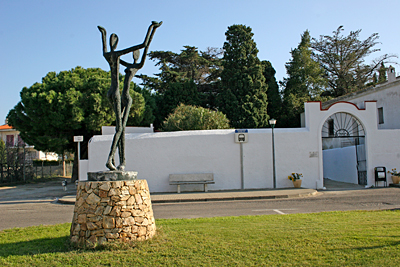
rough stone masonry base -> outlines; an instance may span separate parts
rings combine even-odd
[[[71,242],[79,244],[100,244],[104,242],[120,240],[125,241],[142,241],[151,238],[155,235],[156,229],[148,185],[146,180],[131,180],[127,181],[121,181],[79,182],[78,186],[74,213],[70,232]]]

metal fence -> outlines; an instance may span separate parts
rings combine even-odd
[[[59,165],[53,166],[33,166],[33,164],[25,161],[25,164],[15,164],[13,165],[0,163],[0,183],[26,182],[34,179],[50,177],[59,176],[63,176],[63,170],[62,161]],[[70,163],[66,163],[65,168],[66,172],[66,176],[71,176],[72,174],[73,166],[72,162]]]
[[[32,154],[26,151],[24,147],[18,147],[4,147],[0,149],[0,184],[20,182],[27,182],[35,179],[58,176],[63,176],[63,167],[62,162],[34,162],[32,159]],[[73,162],[66,162],[65,165],[66,176],[72,176]]]
[[[45,166],[33,166],[34,173],[35,177],[44,177],[59,176],[63,176],[63,169],[62,162],[59,162],[59,165],[53,166],[55,165]],[[72,162],[69,162],[65,164],[65,171],[66,171],[65,175],[67,176],[71,176],[72,174],[73,165]]]

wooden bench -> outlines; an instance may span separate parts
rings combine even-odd
[[[172,185],[177,185],[177,193],[180,193],[180,185],[185,184],[204,184],[204,192],[208,192],[207,185],[210,184],[214,184],[214,178],[213,173],[194,173],[190,174],[170,174],[169,177],[169,184]]]

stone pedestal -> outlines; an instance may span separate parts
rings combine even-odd
[[[79,182],[78,186],[73,219],[70,233],[71,241],[80,245],[85,244],[100,244],[107,241],[113,241],[117,240],[128,241],[142,241],[151,238],[155,235],[156,229],[148,185],[146,180],[127,180],[123,181],[95,181]]]

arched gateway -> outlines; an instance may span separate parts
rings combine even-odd
[[[323,124],[321,132],[322,140],[324,172],[324,178],[327,178],[338,181],[352,183],[363,185],[367,185],[367,171],[365,145],[365,131],[361,122],[354,115],[344,112],[337,112],[328,117]]]

